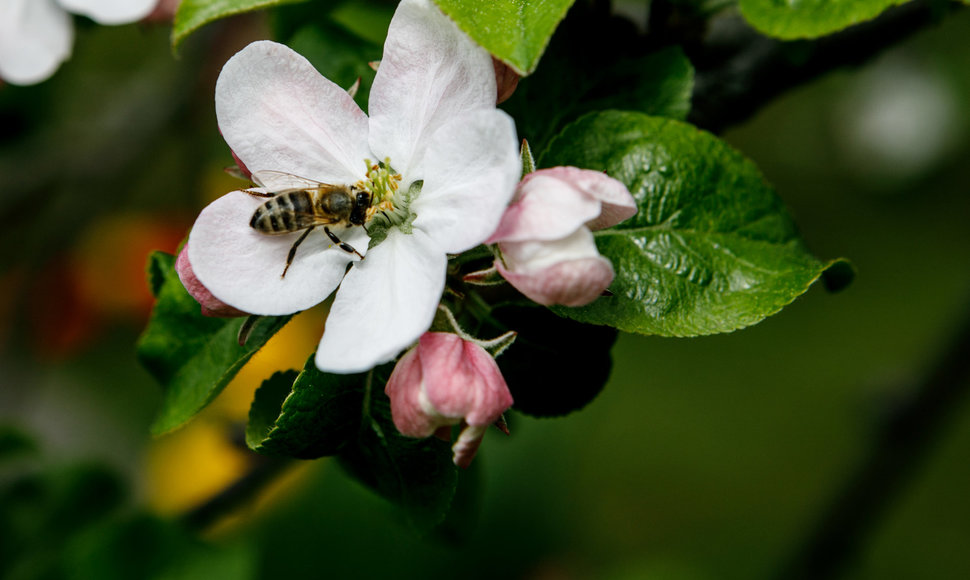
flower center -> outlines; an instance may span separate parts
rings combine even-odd
[[[405,191],[400,187],[403,177],[393,170],[388,157],[382,161],[375,163],[368,159],[364,160],[367,167],[366,178],[356,185],[371,191],[372,199],[366,215],[366,229],[371,239],[369,247],[374,247],[386,238],[387,230],[393,226],[407,233],[411,233],[411,224],[417,216],[410,210],[411,203],[420,192],[423,182],[419,181],[412,183]]]

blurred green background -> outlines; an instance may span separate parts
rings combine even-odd
[[[49,82],[33,87],[0,87],[0,424],[0,578],[180,578],[385,577],[746,579],[776,577],[864,457],[879,421],[903,402],[938,359],[970,307],[970,15],[965,10],[859,69],[836,72],[781,98],[723,137],[755,161],[791,208],[811,248],[820,258],[849,257],[859,270],[854,285],[837,295],[816,287],[779,314],[748,330],[696,340],[620,336],[611,383],[587,409],[564,418],[540,420],[512,413],[509,439],[491,432],[462,486],[481,491],[447,539],[415,536],[385,502],[345,477],[338,466],[326,459],[294,466],[257,501],[198,533],[179,524],[179,518],[240,477],[255,460],[237,442],[253,388],[276,368],[300,366],[319,335],[319,319],[301,317],[260,354],[205,414],[175,434],[151,441],[147,430],[160,400],[160,390],[134,360],[134,342],[151,308],[142,270],[148,250],[174,250],[203,204],[237,185],[221,169],[232,161],[214,123],[213,86],[223,61],[251,40],[271,34],[261,16],[237,18],[209,27],[185,43],[178,59],[171,57],[165,26],[97,27],[81,20],[73,56]],[[938,442],[868,537],[846,577],[865,579],[970,579],[970,410],[964,401],[953,413]],[[336,19],[361,34],[387,25],[387,7],[364,4],[342,9]]]

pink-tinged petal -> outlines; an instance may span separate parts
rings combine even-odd
[[[353,183],[365,176],[364,158],[374,158],[367,144],[367,118],[345,90],[320,75],[305,58],[283,45],[268,41],[258,41],[249,45],[231,58],[223,68],[216,85],[216,111],[220,129],[228,145],[249,170],[254,172],[263,170],[280,171],[321,182],[337,184]]]
[[[422,335],[418,346],[423,373],[424,391],[429,403],[439,414],[456,419],[463,418],[470,426],[487,426],[494,422],[512,405],[513,401],[505,381],[494,359],[479,345],[449,333],[430,332]]]
[[[181,0],[159,0],[152,11],[144,19],[145,22],[153,22],[157,23],[166,22],[172,22]]]
[[[538,270],[523,272],[508,271],[498,260],[496,266],[500,273],[520,292],[537,303],[544,305],[582,306],[596,300],[608,288],[614,277],[614,273],[611,262],[600,256],[575,259],[559,262]]]
[[[453,446],[453,462],[466,469],[475,456],[488,425],[495,423],[513,403],[512,397],[494,359],[479,345],[450,333],[427,332],[421,336],[418,345],[403,356],[396,366],[384,391],[390,397],[392,417],[397,428],[403,435],[414,437],[426,437],[432,434],[449,440],[448,426],[462,423],[460,434]]]
[[[14,85],[29,85],[38,83],[49,78],[70,55],[74,32],[71,17],[52,0],[3,0],[0,4],[0,78]]]
[[[200,282],[194,273],[189,258],[186,244],[180,252],[175,263],[176,271],[183,285],[189,293],[200,305],[202,314],[211,317],[236,317],[249,315],[246,313],[228,305],[214,297],[210,291]]]
[[[499,104],[511,97],[517,87],[520,77],[512,68],[500,60],[493,57],[493,65],[495,73],[497,88],[497,93],[496,104]]]
[[[369,103],[371,147],[379,159],[389,157],[394,168],[411,181],[423,178],[414,171],[420,167],[429,138],[442,126],[461,114],[481,109],[494,109],[497,89],[494,70],[490,55],[469,38],[429,0],[403,0],[398,6],[389,28],[383,56],[372,87]]]
[[[335,247],[320,228],[313,230],[298,248],[294,259],[284,278],[282,275],[290,249],[302,232],[279,235],[262,234],[249,226],[254,210],[266,200],[237,190],[219,198],[204,209],[197,219],[189,237],[188,254],[195,274],[203,285],[219,300],[242,311],[263,315],[283,315],[310,308],[325,299],[337,286],[343,277],[347,263],[358,258]],[[362,253],[366,252],[368,237],[362,228],[334,229],[341,238]]]
[[[467,469],[470,465],[476,454],[480,446],[486,430],[487,426],[468,426],[461,430],[460,435],[452,447],[453,455],[453,463],[460,468]]]
[[[422,366],[419,358],[418,349],[414,348],[407,352],[397,363],[385,387],[385,392],[390,399],[392,418],[395,426],[401,434],[411,437],[422,438],[430,436],[442,426],[440,420],[428,411],[422,404]]]
[[[494,109],[457,116],[452,122],[445,125],[432,137],[423,168],[424,183],[420,194],[410,207],[417,215],[413,225],[427,232],[443,250],[449,253],[458,253],[479,245],[495,230],[509,201],[514,193],[521,171],[521,162],[518,155],[518,144],[513,121],[506,113]]]
[[[230,150],[230,152],[236,165],[241,173],[247,178],[251,178],[252,173],[241,159],[236,155],[234,151]]]
[[[140,20],[152,12],[158,0],[57,0],[65,9],[71,12],[89,17],[100,24],[111,25],[130,23]]]
[[[623,183],[601,172],[568,166],[559,166],[534,172],[523,178],[520,188],[529,188],[532,180],[557,179],[573,187],[587,196],[602,203],[602,208],[599,217],[585,224],[592,230],[602,229],[616,224],[636,214],[637,210],[635,201]]]
[[[420,337],[432,322],[444,287],[447,256],[434,242],[418,229],[414,229],[412,234],[405,234],[397,229],[390,229],[386,239],[370,251],[366,259],[356,263],[343,280],[329,313],[324,334],[316,354],[316,364],[323,372],[350,373],[366,371],[381,363],[391,360]]]
[[[528,175],[520,184],[516,194],[516,200],[506,210],[498,227],[486,243],[493,243],[503,241],[553,240],[567,237],[601,214],[601,203],[580,191],[569,182],[536,172]]]

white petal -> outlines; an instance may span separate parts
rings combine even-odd
[[[372,150],[382,159],[389,156],[393,167],[410,181],[424,178],[415,170],[420,167],[426,144],[439,127],[460,114],[480,109],[494,108],[496,99],[495,73],[490,55],[469,38],[429,0],[403,0],[396,11],[389,28],[383,56],[371,90],[369,105]]]
[[[57,0],[63,7],[71,12],[89,17],[101,24],[111,25],[128,23],[140,20],[149,14],[154,8],[159,0]]]
[[[352,183],[364,177],[366,170],[364,158],[374,158],[367,145],[367,118],[346,91],[320,75],[307,60],[284,45],[268,41],[258,41],[249,45],[231,58],[223,68],[216,85],[216,111],[220,129],[228,145],[251,171],[270,170],[289,173],[321,182],[337,184]]]
[[[499,243],[503,258],[509,269],[518,272],[528,272],[540,270],[560,262],[600,256],[597,249],[593,235],[588,228],[582,227],[575,232],[563,239],[552,241],[504,242]]]
[[[343,277],[347,263],[357,258],[335,247],[320,228],[314,229],[298,248],[285,277],[281,277],[290,248],[302,232],[273,236],[258,232],[249,226],[253,211],[266,200],[236,190],[220,198],[202,210],[189,236],[189,258],[195,274],[201,283],[219,300],[240,310],[254,314],[275,315],[288,314],[309,308],[325,299],[337,286]],[[362,228],[350,228],[345,230],[334,230],[337,235],[362,253],[366,251],[368,239]]]
[[[444,286],[447,260],[444,252],[418,229],[411,236],[393,228],[382,243],[374,248],[365,260],[356,263],[344,279],[332,306],[316,356],[316,364],[321,370],[339,373],[361,372],[392,359],[414,342],[431,326]]]
[[[10,83],[20,85],[28,85],[38,83],[50,77],[70,54],[74,31],[71,17],[51,0],[1,0],[0,5],[0,77]]]
[[[442,249],[449,253],[462,252],[483,242],[497,227],[504,211],[515,190],[522,169],[513,119],[502,111],[492,109],[459,116],[444,126],[432,137],[424,163],[425,181],[420,195],[412,204],[411,208],[417,215],[413,225],[426,231]]]

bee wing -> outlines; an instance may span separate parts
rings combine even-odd
[[[269,192],[276,193],[281,193],[287,191],[312,189],[316,189],[326,185],[318,181],[275,170],[260,170],[252,173],[252,181]]]

